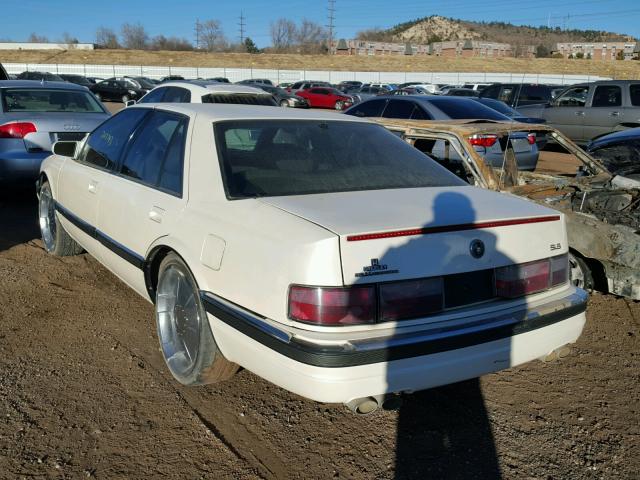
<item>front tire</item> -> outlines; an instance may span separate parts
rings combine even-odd
[[[289,107],[289,103],[286,99],[284,99],[279,102],[280,107],[286,108]]]
[[[198,286],[186,263],[176,254],[172,252],[163,259],[159,268],[156,296],[156,311],[157,331],[163,356],[171,373],[177,381],[184,385],[198,385],[212,383],[229,378],[237,371],[238,366],[224,358],[218,348],[211,330],[205,309],[200,298]]]
[[[101,95],[99,93],[95,92],[94,95],[98,101],[101,101],[102,99]]]
[[[123,104],[126,104],[130,99],[131,98],[127,95],[123,95],[121,99]]]
[[[334,106],[335,110],[342,111],[344,107],[344,103],[341,101],[336,101],[335,105]]]
[[[58,256],[70,256],[80,254],[83,250],[81,246],[70,237],[58,219],[55,209],[55,204],[49,183],[45,180],[40,187],[39,192],[39,221],[42,239],[46,251],[51,254]]]

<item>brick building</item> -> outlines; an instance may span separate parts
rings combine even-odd
[[[585,42],[563,43],[558,43],[552,53],[561,55],[566,58],[583,58],[597,60],[604,60],[609,61],[618,59],[619,54],[625,60],[631,60],[640,54],[640,42],[629,41],[627,42]]]
[[[438,42],[427,45],[423,44],[385,42],[377,42],[362,40],[349,40],[341,39],[332,43],[332,53],[339,55],[429,55],[448,57],[485,57],[489,58],[518,56],[530,58],[535,57],[535,47],[530,45],[516,47],[509,44],[492,42],[470,40]]]

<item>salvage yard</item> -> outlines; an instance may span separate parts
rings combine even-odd
[[[287,392],[244,370],[225,383],[188,389],[176,383],[164,365],[156,337],[153,308],[88,255],[60,258],[45,254],[39,237],[32,189],[4,192],[0,198],[0,385],[0,478],[348,478],[352,479],[465,478],[520,478],[543,479],[638,478],[640,467],[640,381],[640,303],[601,294],[591,296],[584,333],[568,357],[550,363],[534,362],[475,380],[405,396],[400,408],[358,418],[343,406],[313,403]]]

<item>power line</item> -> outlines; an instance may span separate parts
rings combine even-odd
[[[240,16],[239,26],[240,40],[240,44],[244,44],[244,37],[245,29],[244,31],[245,25],[245,21],[244,23],[245,18],[243,15],[243,13],[241,9]]]
[[[335,0],[328,0],[328,25],[325,26],[328,28],[328,54],[331,54],[331,51],[334,33],[335,9]]]

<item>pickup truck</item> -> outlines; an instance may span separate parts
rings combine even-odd
[[[527,116],[544,118],[548,125],[555,127],[578,144],[585,144],[596,137],[629,128],[640,127],[640,80],[614,80],[579,84],[568,87],[558,94],[550,103],[517,107],[519,112]]]

